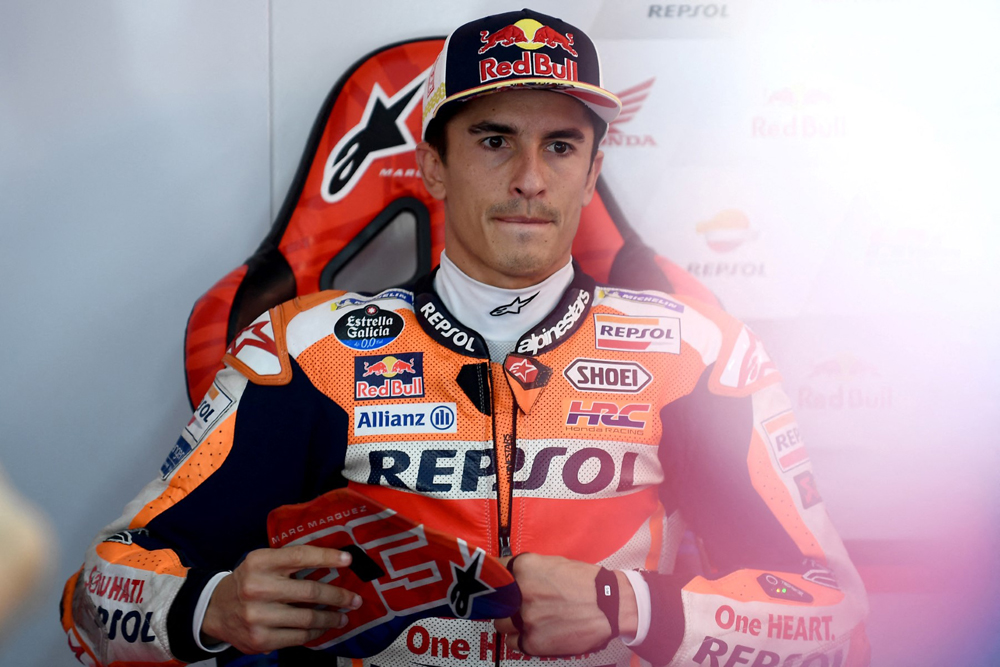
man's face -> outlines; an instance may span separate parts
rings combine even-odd
[[[564,94],[543,90],[513,90],[488,95],[468,101],[445,127],[447,146],[446,162],[425,142],[418,147],[417,156],[428,192],[445,203],[445,243],[449,258],[468,275],[481,282],[508,288],[528,286],[545,279],[568,262],[582,207],[591,200],[604,155],[600,151],[591,166],[594,130],[583,104]]]

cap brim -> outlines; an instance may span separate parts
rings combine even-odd
[[[610,123],[620,115],[622,104],[617,96],[597,86],[575,81],[568,82],[564,81],[555,82],[552,78],[520,78],[513,80],[493,83],[466,90],[443,100],[435,110],[435,115],[446,105],[453,102],[466,101],[472,98],[511,88],[519,88],[553,90],[573,97],[585,105],[606,123]]]

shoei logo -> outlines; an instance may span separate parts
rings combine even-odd
[[[435,433],[456,433],[456,403],[418,403],[416,404],[360,406],[354,407],[354,435],[358,437],[376,435]]]
[[[508,47],[514,45],[527,50],[535,50],[545,46],[553,48],[561,48],[575,57],[579,54],[573,49],[574,37],[572,33],[560,33],[549,27],[533,19],[523,19],[493,32],[481,31],[481,40],[484,46],[479,49],[480,56],[493,48],[500,45]]]
[[[407,119],[420,102],[419,92],[428,75],[426,70],[408,83],[398,92],[390,98],[376,81],[373,86],[360,121],[343,135],[327,158],[322,182],[321,195],[326,202],[332,203],[342,200],[356,185],[373,161],[413,150],[417,144],[407,126]]]
[[[621,393],[638,393],[650,383],[652,376],[643,366],[635,362],[576,358],[565,368],[564,375],[573,387],[579,391]]]

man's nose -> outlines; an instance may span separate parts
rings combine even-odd
[[[534,198],[544,194],[546,187],[546,165],[542,156],[533,151],[524,151],[516,158],[510,186],[512,194],[528,199]]]

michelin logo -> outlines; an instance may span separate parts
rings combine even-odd
[[[354,428],[353,433],[355,437],[379,435],[438,433],[457,433],[456,403],[416,403],[414,404],[355,406],[354,411]]]

